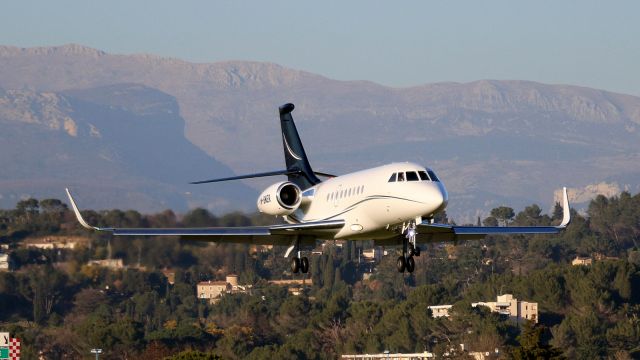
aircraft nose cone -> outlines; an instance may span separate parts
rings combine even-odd
[[[433,185],[429,187],[428,191],[425,191],[423,200],[426,205],[426,214],[429,215],[443,210],[446,206],[448,199],[448,195],[445,188],[440,184],[430,184]]]

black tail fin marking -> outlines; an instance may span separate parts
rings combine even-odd
[[[303,190],[321,182],[314,173],[310,165],[291,114],[294,109],[294,104],[288,103],[279,107],[285,159],[287,170],[293,172],[288,175],[288,180],[296,184]]]

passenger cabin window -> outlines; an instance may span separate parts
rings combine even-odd
[[[395,182],[396,180],[396,173],[393,173],[388,181],[389,182]]]
[[[419,178],[416,172],[410,171],[412,172],[406,172],[406,175],[407,181],[419,181]]]
[[[397,181],[400,182],[404,182],[405,180],[404,173],[400,172],[401,173],[398,173]]]
[[[435,173],[431,170],[427,170],[428,174],[432,181],[440,182],[439,181],[439,180]]]
[[[418,173],[420,177],[421,180],[424,181],[428,181],[430,180],[426,172],[424,171],[419,171]]]

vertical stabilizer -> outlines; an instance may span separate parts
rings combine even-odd
[[[279,107],[282,134],[285,159],[287,170],[298,171],[298,173],[288,175],[288,180],[296,184],[303,190],[321,182],[316,176],[311,168],[291,114],[294,109],[294,104],[288,103]]]

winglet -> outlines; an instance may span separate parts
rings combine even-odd
[[[88,224],[83,218],[71,194],[68,188],[65,188],[68,197],[78,221],[84,227],[91,230],[102,230],[101,228],[95,227]]]
[[[570,209],[567,192],[567,188],[563,186],[563,218],[561,224],[557,227],[560,228],[565,228],[569,224],[571,220]]]

